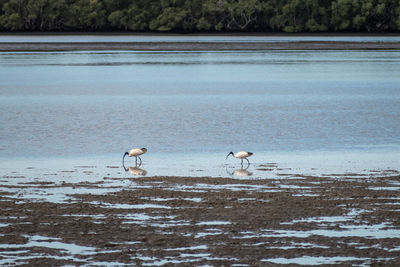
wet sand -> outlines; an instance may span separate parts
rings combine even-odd
[[[300,41],[298,42],[92,42],[88,43],[82,42],[59,42],[55,43],[49,42],[22,43],[18,42],[0,42],[0,51],[14,51],[12,52],[23,51],[112,51],[116,50],[139,51],[240,51],[275,50],[400,50],[400,42],[352,42],[330,41]]]
[[[42,182],[39,176],[36,182],[24,182],[24,176],[3,176],[2,180],[16,180],[14,184],[3,185],[0,194],[0,262],[33,266],[56,265],[161,265],[170,266],[178,264],[189,265],[259,266],[279,263],[324,264],[395,266],[400,260],[400,177],[396,170],[379,176],[362,174],[348,174],[319,177],[282,174],[273,179],[190,177],[133,177],[124,179],[127,185],[114,188],[112,192],[104,193],[100,190],[110,182],[124,178],[106,177],[97,182]],[[23,190],[63,190],[68,189],[77,190],[59,203],[28,198]],[[91,189],[90,193],[84,193],[83,189]]]

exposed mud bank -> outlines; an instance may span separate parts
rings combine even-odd
[[[378,177],[356,177],[352,175],[337,177],[313,177],[298,175],[292,177],[263,180],[199,177],[155,177],[127,178],[128,185],[107,193],[78,193],[69,195],[69,199],[58,203],[30,199],[20,193],[27,188],[49,188],[63,190],[63,188],[87,189],[103,188],[108,181],[122,178],[104,177],[103,182],[87,182],[54,184],[37,182],[4,187],[0,195],[0,260],[1,264],[54,265],[112,264],[121,265],[173,265],[178,264],[201,265],[230,265],[234,264],[254,266],[283,263],[314,264],[370,264],[394,265],[400,261],[400,176]]]
[[[88,43],[82,42],[61,42],[53,43],[49,42],[37,43],[5,42],[0,43],[0,51],[108,51],[118,50],[139,51],[233,51],[272,50],[400,50],[400,42],[361,42],[319,41],[300,41],[298,42],[92,42]]]

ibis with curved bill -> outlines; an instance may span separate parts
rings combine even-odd
[[[140,155],[146,154],[147,150],[146,148],[134,148],[129,151],[130,152],[125,152],[124,156],[123,157],[123,163],[124,165],[124,160],[125,156],[134,157],[136,158],[136,166],[138,166],[137,161],[138,157],[140,161],[139,166],[142,164],[142,159],[141,161]]]
[[[243,159],[246,159],[248,163],[249,164],[250,164],[249,160],[246,158],[249,157],[254,154],[251,152],[241,151],[235,154],[231,151],[226,157],[226,159],[231,155],[236,158],[242,159],[241,160],[241,164],[243,164]]]

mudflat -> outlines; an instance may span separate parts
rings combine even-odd
[[[245,51],[268,50],[400,50],[400,42],[353,42],[331,41],[300,41],[296,42],[92,42],[88,43],[82,42],[25,42],[0,42],[0,51],[102,51],[111,50],[146,51]]]
[[[15,179],[15,183],[0,187],[0,260],[1,264],[17,264],[33,266],[62,265],[191,265],[258,266],[272,264],[313,264],[378,265],[393,266],[400,262],[400,177],[395,170],[377,175],[355,174],[332,175],[319,177],[299,175],[280,175],[273,179],[253,179],[249,177],[231,178],[195,177],[133,177],[124,179],[125,186],[117,187],[106,193],[92,193],[105,187],[110,181],[123,179],[108,176],[97,182],[40,182],[23,182],[24,177],[7,176],[2,179]],[[48,190],[56,191],[73,190],[64,201],[54,202],[30,198],[23,193],[27,190]],[[263,170],[268,171],[268,165]]]

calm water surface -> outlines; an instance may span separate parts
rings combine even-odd
[[[338,159],[343,153],[374,154],[370,162],[380,161],[378,167],[398,167],[397,158],[400,154],[400,51],[285,51],[263,52],[117,52],[0,53],[0,156],[5,163],[41,158],[105,158],[114,163],[120,162],[123,152],[134,146],[148,147],[147,163],[155,159],[171,163],[177,158],[196,158],[205,165],[218,159],[222,165],[229,151],[248,150],[257,153],[253,160],[260,163],[274,161],[274,154],[336,154]]]

